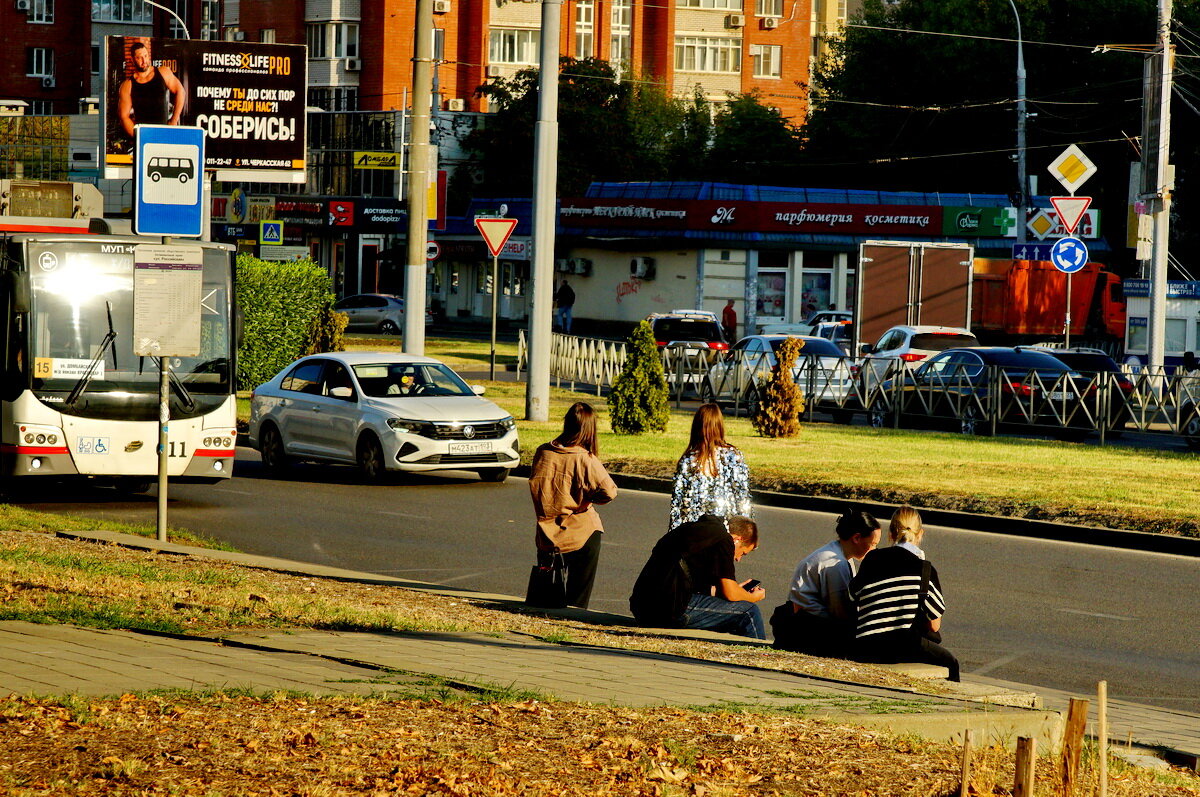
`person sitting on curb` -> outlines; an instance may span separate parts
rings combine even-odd
[[[725,519],[707,513],[694,522],[685,523],[670,531],[658,541],[635,583],[630,600],[630,610],[643,625],[721,631],[765,640],[763,618],[757,605],[765,596],[765,590],[755,582],[737,582],[734,564],[758,546],[758,531],[753,519],[735,515]]]
[[[849,655],[855,629],[854,607],[849,594],[849,586],[863,557],[877,546],[881,537],[880,524],[870,513],[850,507],[838,518],[836,526],[837,539],[812,552],[799,563],[793,575],[787,601],[775,609],[770,620],[774,636],[773,647],[814,655],[842,657]]]
[[[861,661],[884,663],[921,662],[948,667],[950,681],[960,681],[960,666],[955,656],[941,645],[940,625],[945,606],[937,571],[927,560],[920,546],[924,531],[919,513],[912,506],[903,506],[892,516],[889,535],[894,545],[869,553],[863,560],[848,590],[857,608],[857,628],[855,642],[855,658]]]

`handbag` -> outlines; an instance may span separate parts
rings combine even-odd
[[[538,552],[538,563],[531,567],[525,604],[541,608],[563,608],[567,606],[565,575],[565,562],[562,554],[557,547],[550,552]]]

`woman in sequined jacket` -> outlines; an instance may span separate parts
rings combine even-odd
[[[670,528],[674,529],[682,524],[695,521],[706,514],[727,518],[736,515],[752,517],[750,498],[748,468],[740,451],[725,440],[725,431],[721,409],[716,403],[706,403],[698,409],[693,419],[689,445],[677,463],[670,515]]]

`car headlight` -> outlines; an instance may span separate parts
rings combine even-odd
[[[387,421],[389,427],[394,430],[414,434],[421,434],[425,424],[425,422],[400,418],[389,418]]]
[[[499,420],[499,425],[506,430],[509,431],[515,430],[517,426],[515,419],[509,416]]]

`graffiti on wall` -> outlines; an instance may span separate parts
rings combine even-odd
[[[631,277],[629,280],[618,283],[616,287],[616,299],[618,304],[621,303],[624,297],[629,295],[638,293],[644,281],[636,277]]]

